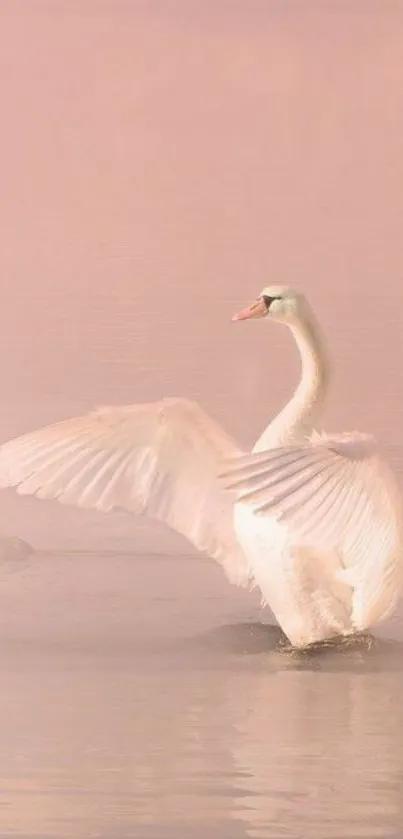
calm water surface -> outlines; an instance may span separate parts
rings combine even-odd
[[[257,595],[230,588],[214,565],[194,557],[182,558],[42,554],[32,566],[3,568],[1,579],[2,596],[0,658],[2,685],[0,696],[1,743],[0,764],[0,803],[1,837],[138,839],[246,839],[372,837],[401,837],[403,825],[402,783],[403,778],[403,628],[398,617],[382,629],[382,636],[368,649],[366,645],[293,656],[281,649],[281,634],[260,610]]]

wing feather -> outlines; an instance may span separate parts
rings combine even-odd
[[[354,434],[326,438],[317,436],[305,445],[279,448],[257,455],[247,455],[235,460],[219,478],[225,487],[234,492],[238,502],[251,506],[256,515],[273,517],[287,527],[292,544],[305,546],[317,551],[319,560],[321,551],[336,551],[350,579],[354,581],[353,618],[357,627],[361,628],[386,617],[394,607],[402,588],[403,559],[402,512],[401,496],[393,473],[370,437]]]
[[[33,495],[43,499],[57,498],[61,503],[107,511],[120,507],[135,513],[143,513],[164,522],[188,538],[195,546],[220,561],[233,583],[246,584],[249,576],[247,562],[235,536],[231,499],[216,480],[220,460],[242,455],[239,447],[196,403],[181,399],[164,399],[159,402],[133,406],[98,409],[85,416],[71,419],[25,435],[0,446],[0,487],[15,487],[20,494]]]

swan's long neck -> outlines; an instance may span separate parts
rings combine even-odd
[[[312,312],[308,313],[304,319],[297,322],[290,327],[300,352],[302,367],[302,371],[300,381],[291,399],[277,417],[269,425],[255,444],[253,451],[260,451],[278,445],[301,441],[311,434],[319,418],[326,394],[330,376],[330,367],[323,337],[319,326]]]

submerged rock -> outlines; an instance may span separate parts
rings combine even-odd
[[[0,561],[5,560],[21,559],[25,560],[34,553],[33,547],[23,540],[18,537],[6,536],[2,536],[0,533]]]

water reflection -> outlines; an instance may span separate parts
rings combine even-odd
[[[307,835],[313,837],[369,837],[398,835],[401,804],[398,779],[402,777],[401,743],[397,748],[395,738],[402,725],[402,711],[395,699],[395,677],[374,677],[358,673],[330,674],[298,673],[286,671],[276,673],[275,679],[263,674],[252,681],[248,695],[248,706],[238,723],[239,738],[234,750],[237,766],[249,775],[245,788],[242,816],[247,823],[247,836],[260,837]]]
[[[111,558],[82,557],[79,564],[64,557],[39,557],[32,572],[18,580],[15,574],[1,579],[7,627],[0,641],[0,661],[3,683],[0,695],[1,742],[0,767],[0,798],[2,837],[100,837],[104,839],[166,839],[206,839],[272,839],[310,835],[313,839],[400,836],[402,823],[401,786],[403,775],[402,645],[400,627],[395,628],[396,641],[378,640],[373,644],[293,656],[283,650],[281,631],[249,619],[250,594],[235,593],[209,564],[170,559],[165,563],[115,558],[116,577],[111,578]],[[191,600],[173,598],[174,580],[185,584]],[[147,579],[153,586],[154,598],[147,589]],[[209,596],[213,575],[215,596]],[[223,614],[231,618],[220,626]]]

